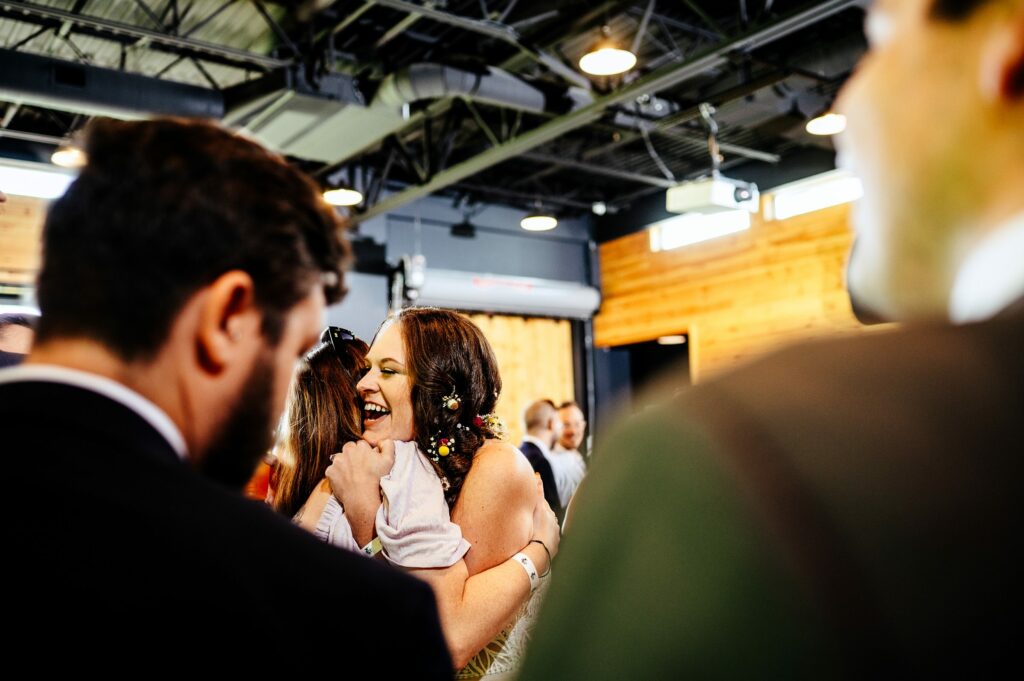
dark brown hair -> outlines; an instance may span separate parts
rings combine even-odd
[[[320,344],[301,361],[290,389],[287,408],[283,422],[285,451],[279,456],[275,472],[276,480],[274,507],[289,517],[293,517],[323,478],[332,454],[339,451],[346,442],[358,440],[361,434],[361,412],[356,386],[368,349],[366,343],[357,339],[338,343],[337,354],[329,342]]]
[[[493,413],[502,386],[497,363],[490,345],[481,330],[467,318],[453,311],[434,308],[410,308],[390,317],[400,325],[410,378],[414,425],[414,439],[425,454],[431,449],[430,437],[455,438],[452,452],[433,465],[449,486],[445,494],[449,506],[453,506],[457,499],[476,452],[487,438],[499,437],[482,416]],[[454,391],[458,395],[459,406],[457,410],[449,410],[443,399]]]
[[[255,284],[255,296],[263,314],[262,331],[276,345],[288,311],[322,280],[328,302],[339,300],[343,292],[342,267],[349,253],[335,213],[323,200],[317,186],[302,173],[262,147],[211,122],[177,119],[122,121],[94,119],[85,132],[87,163],[66,193],[51,206],[43,231],[43,262],[36,291],[42,314],[38,327],[39,343],[62,336],[95,339],[126,361],[152,358],[162,345],[181,307],[194,293],[231,269],[248,272]]]

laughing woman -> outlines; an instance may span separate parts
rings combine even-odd
[[[384,322],[368,352],[358,390],[363,410],[363,441],[346,444],[327,470],[335,500],[322,488],[307,501],[301,522],[310,529],[324,529],[325,507],[344,509],[344,546],[373,548],[375,535],[386,534],[383,555],[433,585],[446,638],[460,678],[498,678],[516,669],[539,601],[531,596],[549,567],[549,551],[558,551],[558,521],[544,502],[530,465],[514,447],[498,439],[493,412],[501,384],[493,352],[480,330],[466,318],[451,311],[419,308],[402,311]],[[415,468],[418,462],[436,490],[436,500],[420,481],[395,482],[395,470]],[[395,531],[380,519],[403,508],[413,532]],[[395,487],[383,490],[388,501],[382,508],[381,491],[390,481]],[[400,556],[389,550],[388,541],[399,544]]]

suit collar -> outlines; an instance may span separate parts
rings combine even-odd
[[[178,427],[162,409],[140,394],[120,383],[98,375],[55,365],[37,364],[25,364],[0,374],[0,384],[30,381],[53,383],[77,387],[103,396],[121,404],[145,420],[167,440],[179,458],[183,460],[187,459],[187,449],[185,441]]]
[[[45,427],[57,430],[68,429],[80,434],[84,441],[97,439],[111,443],[126,451],[132,451],[160,460],[180,465],[184,463],[171,444],[149,421],[123,403],[96,392],[73,385],[43,381],[5,381],[0,381],[0,410],[3,414],[3,420],[14,428],[20,423],[34,424],[45,423]],[[5,378],[8,369],[0,372],[0,378]]]
[[[538,438],[529,434],[524,434],[523,439],[524,443],[528,442],[536,446],[547,459],[550,455],[550,450],[546,443]]]

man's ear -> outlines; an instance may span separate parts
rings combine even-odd
[[[1020,10],[1003,25],[999,26],[993,39],[987,41],[983,51],[981,63],[981,81],[982,93],[986,101],[1016,103],[1024,100],[1024,10]]]
[[[208,286],[201,304],[196,338],[199,360],[210,373],[220,373],[242,351],[246,350],[246,345],[259,337],[262,317],[256,306],[254,284],[249,274],[238,270],[233,270],[223,274]]]

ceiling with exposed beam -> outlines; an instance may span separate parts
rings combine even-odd
[[[831,164],[831,141],[805,132],[805,121],[828,108],[864,50],[862,2],[835,0],[605,0],[361,0],[272,2],[268,0],[0,0],[0,156],[43,161],[93,115],[208,112],[264,141],[328,184],[356,185],[366,196],[355,217],[376,215],[427,194],[446,196],[466,207],[493,202],[527,209],[539,204],[565,214],[582,214],[601,202],[612,212],[627,210],[678,182],[710,169],[706,127],[698,105],[713,104],[725,169],[730,175],[785,179],[798,166]],[[638,54],[637,67],[621,76],[593,77],[580,73],[577,60],[604,36]]]

